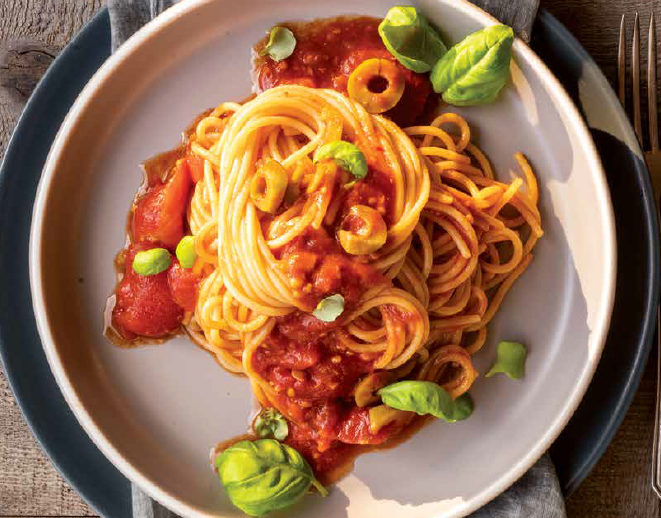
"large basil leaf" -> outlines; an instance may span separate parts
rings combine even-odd
[[[442,94],[443,101],[458,106],[476,105],[492,102],[506,83],[508,78],[514,34],[512,28],[504,25],[496,25],[485,28],[470,35],[450,49],[433,67],[430,78],[435,91]]]
[[[388,51],[406,68],[421,73],[429,71],[447,50],[445,45],[438,34],[423,15],[413,6],[395,6],[390,9],[378,27],[379,34]]]
[[[283,415],[276,408],[266,408],[261,411],[254,421],[253,427],[256,435],[261,438],[266,438],[271,437],[281,441],[285,440],[288,435],[289,429],[287,421]]]
[[[405,380],[381,388],[377,393],[381,398],[384,404],[395,409],[415,412],[419,415],[431,415],[451,423],[464,419],[469,416],[473,408],[472,400],[467,394],[454,400],[442,386],[429,381]]]
[[[524,345],[516,342],[501,341],[498,345],[497,350],[497,360],[486,375],[486,377],[490,377],[498,373],[503,373],[512,379],[518,379],[523,377],[527,352]]]
[[[221,482],[225,488],[232,503],[248,515],[260,516],[270,511],[287,507],[298,501],[307,492],[312,484],[325,497],[328,491],[316,480],[310,467],[298,451],[273,439],[261,439],[254,441],[241,441],[228,448],[216,458],[215,462]]]

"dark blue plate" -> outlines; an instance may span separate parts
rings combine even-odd
[[[37,87],[26,107],[9,145],[0,173],[0,353],[5,371],[20,407],[33,433],[64,477],[99,514],[108,518],[127,518],[131,513],[130,484],[100,452],[79,425],[63,399],[47,364],[36,329],[29,290],[28,249],[32,205],[44,162],[55,135],[69,108],[84,85],[110,54],[110,33],[108,13],[105,9],[98,13],[61,53]],[[564,490],[571,492],[587,474],[603,452],[625,414],[639,382],[651,343],[657,296],[652,288],[657,285],[659,264],[656,222],[651,188],[643,162],[624,142],[631,141],[633,133],[625,123],[612,135],[591,127],[606,169],[616,215],[619,266],[615,307],[607,345],[596,375],[583,403],[553,448],[553,455]],[[535,29],[533,47],[561,80],[578,105],[578,78],[591,91],[602,111],[616,118],[621,115],[617,100],[594,63],[574,38],[548,13],[542,11]],[[592,74],[585,74],[585,68],[594,69]]]

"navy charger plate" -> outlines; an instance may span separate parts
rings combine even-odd
[[[48,366],[36,328],[29,287],[28,258],[29,234],[34,197],[48,151],[63,119],[80,91],[110,54],[110,29],[108,12],[103,8],[83,29],[60,54],[36,88],[21,117],[10,142],[0,172],[0,356],[15,397],[32,432],[63,476],[98,513],[107,518],[125,518],[131,514],[130,483],[98,450],[80,426],[62,396]],[[605,168],[614,208],[618,241],[618,268],[615,303],[608,339],[594,379],[581,405],[551,450],[564,492],[569,493],[579,485],[605,450],[626,412],[640,381],[652,341],[658,293],[655,288],[659,278],[659,243],[653,196],[647,172],[638,150],[628,147],[624,142],[634,139],[630,126],[620,124],[618,129],[608,133],[596,128],[590,128]],[[568,31],[549,13],[542,10],[535,25],[532,46],[561,81],[580,109],[579,79],[583,95],[594,96],[603,118],[621,119],[622,113],[616,97],[588,54]]]

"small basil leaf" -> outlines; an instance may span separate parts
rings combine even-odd
[[[141,251],[135,254],[132,264],[133,270],[137,273],[144,276],[156,275],[168,269],[171,263],[171,256],[168,250],[164,248],[152,248],[152,249]]]
[[[433,67],[430,78],[435,92],[442,93],[443,101],[458,106],[465,106],[489,103],[494,100],[508,79],[511,56],[511,49],[514,39],[513,28],[503,25],[495,25],[480,30],[470,35],[450,49]]]
[[[255,432],[258,437],[263,438],[271,437],[281,441],[285,440],[289,432],[287,420],[284,417],[279,411],[273,408],[267,408],[262,410],[255,420],[253,426]]]
[[[344,310],[344,297],[340,294],[334,294],[321,300],[313,312],[313,315],[318,319],[325,322],[333,322],[339,317]]]
[[[390,9],[378,27],[379,34],[388,51],[405,67],[416,72],[421,73],[429,71],[445,53],[447,49],[440,37],[424,16],[413,6],[395,6]]]
[[[381,388],[377,393],[381,398],[384,404],[395,409],[415,412],[419,415],[430,415],[449,422],[455,422],[455,404],[451,396],[438,384],[428,381],[404,380]]]
[[[288,507],[300,500],[313,484],[323,497],[329,493],[315,478],[311,468],[298,451],[273,439],[261,439],[254,441],[241,441],[233,445],[217,456],[215,462],[221,482],[225,488],[232,503],[248,515],[259,516],[271,511]]]
[[[497,352],[497,360],[486,375],[486,377],[490,377],[498,373],[503,373],[512,379],[520,379],[524,374],[524,369],[527,352],[524,345],[516,342],[501,341],[498,345]]]
[[[455,421],[460,421],[465,419],[469,417],[472,413],[474,408],[474,404],[472,398],[468,393],[464,393],[453,401],[455,406],[454,410],[453,417]]]
[[[313,162],[317,162],[324,159],[333,159],[339,166],[348,171],[356,178],[364,178],[368,172],[366,159],[364,155],[357,146],[345,141],[334,141],[321,146],[316,150]]]
[[[296,40],[292,31],[285,27],[275,26],[270,30],[268,42],[260,52],[261,56],[268,54],[274,61],[281,61],[289,57],[293,53],[296,46]]]
[[[195,238],[192,236],[186,236],[181,239],[176,248],[175,252],[178,260],[182,267],[190,269],[194,266],[197,256],[195,249]]]

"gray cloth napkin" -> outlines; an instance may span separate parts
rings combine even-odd
[[[520,479],[500,496],[470,516],[472,518],[566,518],[565,505],[553,464],[547,453]],[[173,4],[177,0],[109,0],[108,5],[110,14],[113,51],[143,25]],[[472,0],[475,4],[481,7],[503,22],[513,27],[519,37],[528,42],[540,0]],[[135,485],[132,484],[133,518],[175,518],[178,517],[150,498]]]

